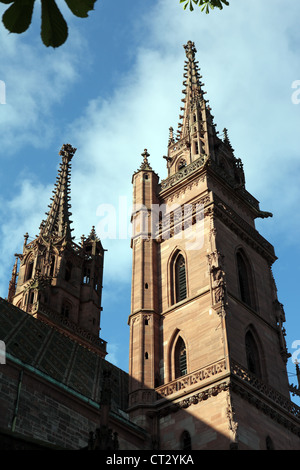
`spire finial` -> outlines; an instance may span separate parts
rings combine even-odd
[[[29,236],[28,232],[26,232],[26,234],[24,236],[24,246],[28,245],[27,244],[27,243]]]
[[[97,236],[95,228],[95,226],[93,225],[90,233],[88,237],[89,240],[93,240],[100,241],[98,237]]]
[[[195,57],[196,52],[197,52],[194,42],[193,42],[189,40],[186,45],[183,45],[184,48],[186,52],[186,56],[189,60],[193,60]]]
[[[148,158],[150,155],[147,150],[148,149],[144,149],[144,152],[140,155],[143,157],[143,161],[140,167],[140,169],[145,170],[152,170],[152,169],[148,161]]]
[[[64,144],[61,148],[60,152],[59,150],[59,155],[63,157],[63,158],[67,158],[68,163],[73,157],[77,149],[72,147],[70,144]]]
[[[233,152],[233,149],[228,135],[228,131],[227,128],[224,128],[223,131],[224,139],[223,137],[223,141]]]
[[[168,145],[171,145],[169,144],[174,143],[174,131],[173,127],[170,127],[169,130],[169,140]]]

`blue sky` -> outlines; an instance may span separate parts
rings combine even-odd
[[[286,338],[289,351],[296,354],[300,344],[298,299],[299,287],[299,217],[300,176],[299,143],[300,105],[293,101],[293,83],[300,78],[300,34],[299,29],[300,3],[294,0],[284,9],[282,0],[230,0],[230,7],[206,15],[198,9],[193,12],[184,11],[178,0],[151,0],[117,1],[98,0],[88,19],[77,19],[68,11],[63,1],[57,1],[69,23],[69,38],[65,45],[56,50],[43,47],[39,36],[40,22],[39,4],[35,7],[33,23],[28,31],[20,36],[10,34],[0,26],[0,79],[6,83],[6,104],[0,104],[1,147],[0,202],[1,233],[0,242],[0,296],[6,297],[15,252],[21,252],[25,231],[33,238],[47,209],[59,162],[58,152],[63,143],[70,143],[77,149],[72,166],[72,218],[75,238],[79,240],[82,234],[88,235],[93,224],[99,227],[101,204],[110,204],[118,210],[127,206],[128,228],[132,193],[131,175],[139,166],[144,148],[149,149],[151,166],[162,178],[166,177],[165,159],[169,126],[177,128],[185,57],[183,46],[189,39],[195,42],[199,64],[217,128],[221,132],[226,126],[236,156],[242,159],[246,176],[246,188],[260,201],[261,209],[274,213],[273,218],[257,221],[257,228],[274,246],[278,258],[273,269],[280,301],[284,304],[286,315]],[[108,341],[109,360],[127,371],[129,331],[127,320],[130,310],[131,254],[129,236],[122,239],[106,239],[98,232],[106,249],[101,337]],[[288,363],[289,374],[295,373],[291,358]],[[1,15],[8,6],[0,4]],[[291,376],[291,382],[296,383],[296,378]]]

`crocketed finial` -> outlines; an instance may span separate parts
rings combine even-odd
[[[77,149],[72,147],[70,144],[64,144],[61,148],[60,152],[59,150],[59,155],[61,155],[63,157],[67,157],[68,161],[70,161],[74,155]]]
[[[183,45],[184,49],[185,49],[187,58],[190,59],[194,59],[195,55],[196,51],[197,52],[194,42],[193,42],[189,40],[186,45]]]
[[[144,149],[144,152],[141,154],[143,158],[143,161],[140,167],[140,169],[145,170],[152,170],[152,169],[148,161],[148,158],[150,155],[147,150],[148,149]]]

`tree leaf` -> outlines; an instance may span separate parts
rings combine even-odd
[[[82,18],[87,17],[88,17],[88,13],[89,11],[94,9],[94,5],[96,1],[97,0],[65,0],[65,1],[72,12],[75,15]]]
[[[66,22],[56,4],[54,0],[41,0],[42,6],[42,14],[41,37],[43,42],[45,46],[58,47],[62,45],[66,40],[68,36],[68,27]]]
[[[225,5],[229,5],[229,4],[228,0],[198,0],[197,2],[194,0],[188,0],[191,2],[192,1],[197,4],[201,7],[201,11],[205,11],[208,14],[211,8],[212,10],[216,7],[220,9],[221,11],[223,8],[223,4]]]
[[[34,4],[35,0],[15,0],[13,4],[6,10],[2,17],[3,24],[10,32],[19,34],[25,32],[31,24],[33,9]]]

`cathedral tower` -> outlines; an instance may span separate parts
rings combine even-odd
[[[130,331],[130,347],[129,370],[131,378],[129,400],[129,412],[132,419],[138,424],[146,427],[152,434],[153,446],[162,449],[267,449],[298,449],[300,442],[300,409],[290,401],[286,364],[289,355],[286,347],[283,324],[285,320],[284,309],[278,300],[271,268],[276,259],[273,246],[259,234],[255,227],[255,219],[273,215],[260,210],[259,203],[246,189],[242,161],[235,157],[226,128],[222,139],[218,136],[195,58],[196,48],[190,40],[185,46],[184,89],[177,135],[171,127],[166,158],[168,177],[160,182],[150,165],[148,151],[144,152],[142,165],[133,176],[132,303],[129,319]]]
[[[71,234],[70,207],[70,193],[71,161],[76,151],[71,145],[67,144],[62,146],[59,153],[62,159],[46,219],[41,223],[39,234],[36,238],[29,242],[29,236],[26,232],[22,254],[17,254],[9,286],[8,301],[30,314],[52,325],[104,357],[106,353],[106,342],[99,338],[104,250],[93,226],[88,237],[82,236],[80,245],[75,243]]]

